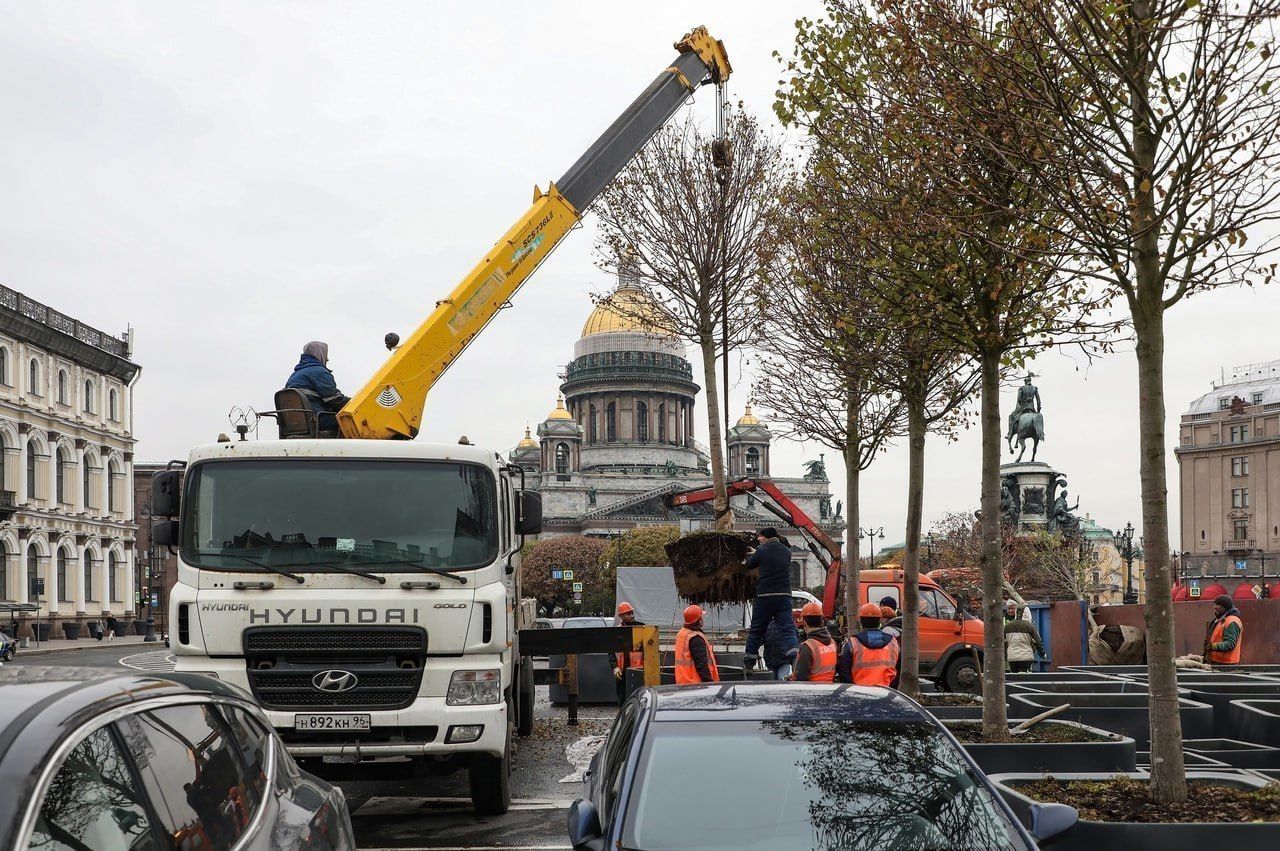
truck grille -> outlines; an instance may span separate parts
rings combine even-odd
[[[254,696],[265,709],[307,711],[335,708],[344,710],[404,708],[412,703],[420,688],[427,643],[426,631],[416,627],[381,627],[364,629],[339,627],[263,627],[244,631],[244,644],[248,680]],[[324,690],[316,686],[316,675],[338,670],[355,676],[355,685],[343,691]]]

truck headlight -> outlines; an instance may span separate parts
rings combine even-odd
[[[483,671],[455,671],[451,677],[446,701],[446,705],[478,705],[499,703],[501,699],[500,670],[485,670]]]

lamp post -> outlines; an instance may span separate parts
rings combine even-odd
[[[875,541],[877,537],[883,540],[884,536],[883,527],[876,527],[872,528],[861,528],[859,534],[859,539],[868,539],[870,543],[870,549],[871,551],[869,565],[871,568],[875,568]]]
[[[1123,530],[1115,535],[1115,544],[1119,553],[1126,563],[1126,589],[1123,599],[1124,604],[1137,604],[1138,596],[1133,584],[1133,558],[1141,556],[1141,548],[1134,546],[1133,537],[1134,529],[1130,521]]]

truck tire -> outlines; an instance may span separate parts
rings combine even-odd
[[[981,680],[975,659],[970,655],[958,655],[947,664],[942,677],[942,686],[949,692],[975,693],[981,689]]]
[[[511,725],[509,723],[505,751],[502,757],[495,757],[484,755],[476,757],[469,768],[469,780],[470,794],[475,812],[480,816],[495,816],[507,813],[511,802],[512,739]]]
[[[521,737],[526,737],[532,734],[534,721],[535,690],[532,663],[532,659],[525,659],[520,666],[517,682],[517,734]]]

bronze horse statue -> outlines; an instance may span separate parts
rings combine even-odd
[[[1041,413],[1028,411],[1021,414],[1017,419],[1016,423],[1011,423],[1008,439],[1010,452],[1013,452],[1015,439],[1019,448],[1017,461],[1021,462],[1028,438],[1032,441],[1032,455],[1031,462],[1035,461],[1038,446],[1044,439],[1043,417]]]

